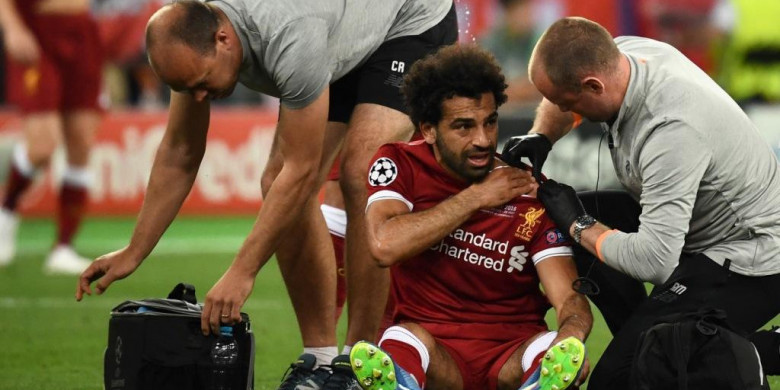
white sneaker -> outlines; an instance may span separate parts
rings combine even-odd
[[[44,272],[48,274],[59,274],[78,275],[84,271],[91,263],[91,260],[78,255],[70,246],[62,245],[58,245],[49,254],[44,265]]]
[[[19,218],[16,213],[10,211],[0,207],[0,267],[10,264],[15,254],[16,244],[16,234],[19,222]]]

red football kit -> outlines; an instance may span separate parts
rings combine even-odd
[[[101,91],[103,58],[103,53],[98,34],[97,24],[88,13],[76,14],[61,14],[35,13],[35,6],[38,1],[16,0],[15,3],[25,23],[34,35],[41,49],[41,57],[38,63],[33,65],[24,65],[7,58],[7,95],[10,102],[17,105],[21,112],[68,111],[86,109],[102,109],[98,99]]]
[[[571,256],[571,244],[547,216],[541,202],[534,197],[522,196],[500,207],[476,211],[467,221],[437,243],[423,252],[392,267],[392,293],[396,301],[394,323],[413,322],[421,325],[447,348],[460,367],[466,388],[484,389],[486,379],[494,389],[498,372],[512,353],[525,341],[536,334],[548,330],[543,318],[550,305],[540,288],[540,281],[534,265],[554,256]],[[379,149],[368,172],[368,206],[377,201],[394,199],[405,203],[411,212],[428,210],[471,185],[452,176],[436,160],[431,146],[423,141],[409,143],[386,144]]]

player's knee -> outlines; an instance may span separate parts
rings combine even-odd
[[[344,162],[341,167],[341,175],[339,179],[339,184],[345,199],[349,199],[353,197],[357,194],[364,193],[365,191],[365,182],[367,175],[367,163],[360,166],[356,163],[350,163]]]
[[[430,355],[429,351],[435,342],[433,338],[425,329],[418,325],[413,323],[403,323],[405,324],[395,325],[387,328],[378,343],[380,347],[387,343],[400,343],[408,346],[416,351],[420,358],[424,371],[426,371],[430,361]]]
[[[269,166],[267,166],[262,175],[261,180],[261,189],[263,197],[266,197],[268,192],[270,189],[278,174],[278,170],[273,169]]]
[[[345,148],[342,152],[340,179],[342,190],[349,190],[351,194],[356,190],[361,192],[365,192],[365,187],[368,173],[368,169],[373,157],[380,145],[375,147],[369,147],[363,146],[359,147]]]
[[[56,142],[48,141],[41,141],[27,146],[27,153],[30,163],[37,168],[44,167],[49,164],[57,146]]]
[[[66,143],[67,160],[70,165],[79,166],[84,166],[88,164],[89,160],[90,153],[92,149],[93,143]]]

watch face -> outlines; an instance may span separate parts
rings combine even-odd
[[[591,216],[586,214],[580,217],[576,220],[576,225],[580,227],[581,228],[586,228],[596,223],[596,219]]]
[[[597,222],[596,219],[589,215],[585,214],[585,215],[578,217],[575,222],[573,239],[574,239],[576,243],[580,243],[581,239],[581,234],[583,230],[588,228],[592,226]]]

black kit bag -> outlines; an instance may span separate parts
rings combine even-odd
[[[756,349],[748,339],[734,331],[727,325],[725,313],[720,310],[704,310],[694,313],[664,318],[640,335],[631,373],[631,390],[770,390]]]
[[[200,327],[201,305],[196,303],[194,286],[180,282],[166,299],[149,299],[125,301],[113,309],[109,323],[108,344],[104,357],[104,389],[110,390],[210,390],[215,389],[250,390],[254,388],[253,370],[254,366],[254,339],[248,315],[241,312],[242,322],[231,327],[233,340],[227,339],[231,344],[235,340],[233,362],[227,366],[218,366],[213,362],[212,352],[219,339],[216,335],[203,336]]]

